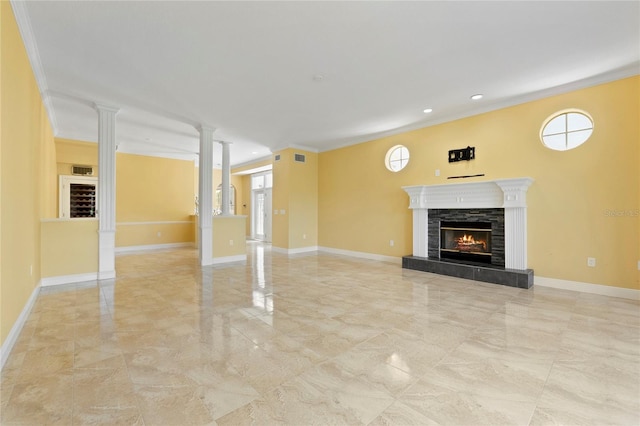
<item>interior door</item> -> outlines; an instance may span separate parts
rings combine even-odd
[[[272,238],[272,189],[268,187],[265,191],[265,202],[264,200],[265,205],[264,226],[264,241],[271,242]]]
[[[252,222],[253,228],[253,238],[259,240],[267,242],[271,242],[272,232],[272,188],[253,190],[253,218]]]
[[[253,190],[253,218],[252,222],[253,226],[253,239],[264,240],[266,239],[265,229],[266,203],[266,195],[265,190],[261,189],[262,190]]]

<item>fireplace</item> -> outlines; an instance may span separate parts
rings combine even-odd
[[[440,257],[445,258],[485,263],[491,264],[492,251],[491,250],[491,223],[483,222],[452,222],[444,221],[440,223]]]
[[[409,196],[409,208],[413,210],[413,254],[403,257],[404,268],[529,289],[533,284],[533,271],[527,268],[527,213],[526,192],[534,180],[526,177],[486,181],[423,185],[403,187]]]

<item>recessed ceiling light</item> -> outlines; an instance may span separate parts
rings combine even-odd
[[[428,109],[424,109],[423,112],[427,114],[432,112],[434,110],[431,108],[426,108]]]
[[[254,151],[252,152],[250,152],[254,155],[258,154],[258,152]]]
[[[483,98],[483,95],[481,94],[475,94],[470,97],[471,100],[478,100]]]

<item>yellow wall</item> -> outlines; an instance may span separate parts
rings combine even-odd
[[[536,179],[528,193],[528,263],[537,276],[638,289],[640,277],[636,264],[640,258],[639,229],[640,186],[638,161],[640,147],[640,77],[634,77],[524,104],[320,154],[319,179],[319,246],[394,256],[412,254],[412,216],[408,208],[408,197],[401,187],[407,185],[449,183],[448,176],[484,173],[485,177],[466,180],[471,181],[527,176]],[[593,135],[584,145],[565,153],[544,148],[538,137],[541,124],[551,114],[567,108],[578,108],[589,112],[595,123]],[[395,174],[385,170],[384,159],[386,151],[395,144],[405,144],[412,153],[407,169]],[[469,162],[447,163],[447,151],[469,145],[476,147],[476,159]],[[587,267],[587,257],[596,257],[597,267]],[[627,212],[620,216],[611,216],[610,211]],[[442,175],[435,177],[435,169],[440,169]],[[392,238],[395,243],[393,248],[388,243]]]
[[[125,247],[151,245],[186,243],[195,243],[195,237],[192,219],[186,219],[182,221],[169,222],[135,223],[125,223],[116,225],[116,247]]]
[[[318,154],[291,148],[276,153],[281,156],[279,161],[274,162],[273,173],[273,209],[278,211],[285,210],[285,214],[273,215],[273,245],[280,248],[295,249],[318,246]],[[307,160],[303,163],[294,161],[295,153],[305,155]]]
[[[58,165],[58,174],[72,175],[71,165],[93,166],[94,170],[93,176],[98,176],[98,144],[96,143],[58,138],[56,138],[56,153]]]
[[[273,163],[272,209],[279,212],[279,214],[273,214],[272,219],[272,243],[273,247],[289,249],[289,203],[291,175],[291,166],[290,164],[293,160],[293,153],[290,149],[274,153],[276,155],[280,155],[280,160]],[[281,210],[285,210],[285,215],[280,214]]]
[[[117,153],[116,164],[116,218],[117,222],[116,247],[189,242],[194,242],[193,228],[190,217],[193,213],[195,205],[194,200],[193,162],[181,160]]]
[[[243,216],[214,216],[212,224],[213,246],[213,257],[216,258],[232,256],[246,255],[245,220],[247,219]]]
[[[0,275],[0,342],[4,343],[6,338],[41,278],[40,257],[40,219],[55,214],[55,202],[48,192],[56,185],[52,172],[55,168],[55,151],[52,130],[9,2],[0,2],[0,9],[0,119],[0,252],[2,256]]]
[[[245,225],[245,235],[250,238],[252,234],[252,228],[251,230],[253,213],[252,206],[252,198],[251,175],[243,175],[235,177],[240,180],[239,185],[242,189],[241,196],[242,194],[242,200],[239,204],[238,210],[238,214],[245,215],[247,218]]]
[[[170,159],[121,153],[116,153],[116,247],[192,242],[194,238],[190,217],[195,207],[193,195],[194,188],[193,175],[194,166],[192,161]],[[85,165],[94,167],[93,177],[98,175],[98,147],[96,143],[56,138],[57,174],[62,175],[70,175],[72,165]]]
[[[41,253],[42,278],[91,273],[97,273],[98,269],[98,219],[58,219],[56,220],[42,222]]]

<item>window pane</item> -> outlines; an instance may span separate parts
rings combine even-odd
[[[409,152],[407,148],[405,147],[401,147],[399,151],[400,151],[400,155],[402,160],[406,159],[408,161],[409,156]],[[406,166],[406,163],[405,164]]]
[[[586,116],[582,114],[576,113],[568,113],[568,131],[572,131],[590,129],[592,128],[592,123],[590,119]]]
[[[587,130],[583,130],[575,132],[568,133],[567,149],[571,149],[575,148],[583,143],[588,139],[593,130],[589,129]]]
[[[402,168],[401,162],[398,160],[394,161],[390,161],[390,164],[391,170],[395,172],[401,170]]]
[[[253,176],[252,179],[252,189],[259,189],[264,187],[264,175],[260,175],[258,176]]]
[[[273,177],[272,173],[268,173],[270,174],[265,175],[266,180],[265,187],[266,188],[271,188],[273,185]]]
[[[397,148],[393,150],[391,154],[390,159],[391,162],[400,160],[401,154],[401,149],[399,148]]]
[[[561,135],[544,136],[543,139],[545,145],[549,148],[556,150],[566,150],[566,134],[559,134]]]
[[[553,119],[547,124],[543,130],[543,136],[546,135],[557,134],[562,133],[566,131],[566,114],[563,114]]]

